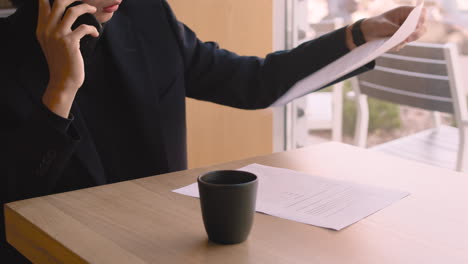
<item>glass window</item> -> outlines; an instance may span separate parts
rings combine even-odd
[[[291,124],[288,133],[289,147],[294,148],[301,147],[325,141],[334,140],[352,144],[355,142],[356,107],[355,96],[350,79],[337,86],[328,88],[322,91],[305,96],[293,102],[289,109],[288,120]],[[455,126],[457,122],[452,114],[439,113],[408,106],[403,104],[395,104],[381,100],[369,98],[369,123],[366,147],[371,147],[424,130],[434,128],[440,121],[442,125]],[[297,25],[302,24],[296,21],[306,21],[309,26],[304,39],[300,40],[294,39],[291,43],[297,44],[322,34],[315,28],[319,25],[333,22],[337,28],[362,18],[380,14],[392,8],[402,5],[414,5],[417,1],[405,0],[307,0],[308,11],[306,16],[296,11],[294,20]],[[428,33],[417,42],[439,44],[454,43],[458,48],[458,55],[456,65],[459,69],[468,69],[468,0],[426,0],[426,6],[428,13]],[[457,75],[462,79],[459,83],[468,94],[468,74]],[[295,2],[303,2],[299,0],[291,0]],[[292,36],[300,37],[300,33]]]

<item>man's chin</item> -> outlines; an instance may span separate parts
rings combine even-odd
[[[114,13],[102,13],[96,16],[97,19],[101,24],[104,23],[108,22],[113,16]]]

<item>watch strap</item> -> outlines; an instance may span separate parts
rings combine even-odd
[[[360,46],[366,43],[366,42],[365,38],[361,29],[361,26],[362,22],[366,19],[362,19],[356,22],[355,23],[352,28],[352,33],[353,41],[356,46]]]

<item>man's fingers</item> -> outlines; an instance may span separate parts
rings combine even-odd
[[[428,9],[424,8],[423,7],[421,15],[420,20],[419,22],[424,25],[426,23],[427,19],[427,10]]]
[[[65,11],[66,7],[67,7],[71,4],[77,0],[55,0],[53,5],[51,11],[49,18],[49,22],[48,27],[51,28],[56,28],[60,22]],[[42,0],[45,1],[49,1],[47,0]]]
[[[62,20],[59,30],[62,34],[66,34],[70,32],[71,32],[71,28],[73,24],[77,19],[80,16],[86,13],[90,13],[92,14],[96,12],[96,8],[93,6],[86,4],[81,4],[70,8],[66,11],[65,15]]]
[[[425,26],[421,26],[418,30],[408,37],[407,42],[411,42],[416,40],[420,38],[426,33],[427,29]]]
[[[368,28],[366,32],[364,32],[364,22],[363,25],[363,31],[365,34],[365,36],[370,36],[376,38],[380,38],[393,36],[397,32],[408,17],[415,8],[414,6],[404,6],[397,8],[393,9],[379,16],[368,19]],[[397,50],[403,48],[407,43],[415,40],[421,37],[426,31],[425,23],[426,19],[426,12],[427,12],[424,8],[421,15],[421,17],[418,22],[417,27],[414,33],[405,40],[405,42],[394,48]]]
[[[38,0],[39,4],[38,13],[38,24],[43,23],[49,15],[51,11],[49,0]]]
[[[412,42],[418,39],[423,36],[426,32],[426,29],[425,23],[426,25],[427,11],[424,7],[422,10],[421,16],[418,22],[415,32],[408,37],[405,41],[405,46],[406,44],[407,43]],[[403,47],[400,47],[401,45],[397,47],[400,49]]]
[[[421,15],[423,15],[420,20],[414,33],[409,36],[407,40],[407,42],[411,42],[416,40],[423,36],[426,33],[427,29],[425,22],[424,14]]]
[[[401,26],[405,21],[406,19],[413,10],[415,8],[412,6],[403,6],[398,8],[397,8],[390,11],[389,12],[387,16],[388,19],[393,22]]]
[[[37,0],[39,1],[38,12],[38,18],[37,25],[36,34],[38,38],[42,38],[43,33],[47,24],[47,19],[51,11],[49,0]]]
[[[392,49],[392,50],[397,52],[404,48],[406,46],[407,42],[406,41],[402,43]]]
[[[70,34],[70,36],[73,40],[74,41],[80,40],[82,38],[87,35],[90,35],[94,37],[98,37],[99,35],[99,33],[96,27],[88,25],[82,24],[84,25],[81,25]]]
[[[382,17],[387,21],[384,32],[381,32],[386,36],[390,36],[394,34],[401,26],[406,20],[410,13],[414,10],[414,6],[403,6],[396,8],[389,11],[383,14]]]
[[[384,36],[391,36],[396,32],[399,30],[400,26],[396,24],[391,21],[389,21],[386,25],[385,30],[383,30]]]

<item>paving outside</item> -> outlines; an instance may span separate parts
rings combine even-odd
[[[378,129],[368,135],[368,142],[367,147],[371,147],[395,139],[416,133],[434,127],[433,117],[431,112],[415,108],[405,106],[401,106],[400,110],[401,128],[393,129],[392,130]],[[311,145],[326,142],[331,140],[331,133],[329,130],[319,131],[309,130],[309,137],[306,144]],[[442,114],[442,124],[448,125],[452,125],[452,116],[447,114]],[[343,135],[343,142],[349,144],[353,144],[354,138],[350,135]]]

